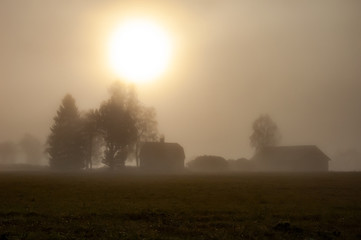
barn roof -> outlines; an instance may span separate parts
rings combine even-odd
[[[300,159],[312,158],[313,159],[325,160],[329,161],[330,159],[327,155],[320,150],[317,146],[313,145],[301,145],[297,146],[284,146],[270,147],[266,147],[258,153],[257,152],[253,158],[255,160],[267,159],[290,160],[296,161]]]

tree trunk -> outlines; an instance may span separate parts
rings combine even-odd
[[[140,163],[139,154],[140,148],[139,150],[140,147],[138,141],[135,145],[135,154],[136,162],[136,166],[139,167]]]

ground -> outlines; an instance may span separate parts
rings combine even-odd
[[[361,239],[361,173],[287,174],[264,174],[258,173],[240,174],[216,174],[200,175],[192,174],[166,175],[149,175],[119,172],[99,173],[92,172],[70,173],[44,172],[0,172],[0,240],[11,239]]]

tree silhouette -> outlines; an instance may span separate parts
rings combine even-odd
[[[254,121],[252,128],[253,128],[253,133],[250,137],[250,143],[253,148],[255,148],[256,152],[257,152],[268,146],[275,146],[279,144],[281,138],[278,127],[277,126],[275,122],[271,119],[269,115],[265,114],[266,115],[262,115]]]
[[[80,118],[81,128],[80,127],[81,135],[81,143],[82,155],[86,169],[92,168],[94,160],[100,155],[100,151],[101,145],[98,143],[102,140],[100,138],[101,133],[99,130],[99,114],[98,110],[89,110]]]
[[[111,96],[110,99],[102,104],[99,110],[99,124],[105,144],[103,163],[107,165],[112,169],[116,166],[124,166],[130,147],[136,140],[137,136],[137,132],[134,119],[133,119],[129,110],[127,101],[128,95],[128,90],[126,86],[119,82],[115,82],[110,89]]]
[[[46,151],[49,155],[49,163],[51,167],[60,169],[77,168],[92,168],[93,162],[101,158],[103,163],[111,168],[118,166],[124,166],[128,156],[131,151],[136,157],[136,162],[139,163],[139,152],[141,142],[148,141],[154,141],[158,139],[157,123],[155,118],[156,114],[153,108],[145,107],[138,99],[134,85],[127,85],[118,81],[113,84],[109,90],[110,96],[109,100],[103,102],[98,110],[90,110],[81,115],[76,107],[74,98],[70,95],[65,95],[54,119],[54,123],[51,129],[51,133],[48,138]]]
[[[138,112],[137,113],[136,121],[137,135],[137,140],[135,144],[135,151],[136,165],[139,166],[139,157],[141,146],[142,143],[151,141],[155,141],[159,140],[159,135],[157,125],[156,117],[156,113],[155,109],[151,107],[141,106]]]
[[[78,110],[76,106],[75,99],[69,94],[64,97],[55,117],[54,118],[54,123],[51,128],[51,133],[47,140],[47,150],[46,150],[49,155],[49,163],[50,167],[57,169],[80,169],[84,167],[84,163],[82,153],[82,143],[80,123],[80,118]]]
[[[159,138],[158,128],[158,124],[156,120],[156,112],[154,108],[144,106],[138,99],[137,94],[135,88],[131,85],[129,89],[127,105],[129,111],[132,117],[135,121],[135,125],[137,132],[137,136],[136,141],[134,144],[133,149],[137,166],[139,166],[139,157],[141,145],[142,143],[152,141],[157,141]]]

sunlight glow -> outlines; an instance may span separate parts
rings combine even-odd
[[[116,29],[111,37],[109,45],[109,56],[110,64],[114,71],[121,77],[136,83],[143,83],[154,79],[162,74],[166,69],[170,61],[172,50],[172,46],[170,38],[162,28],[156,24],[148,20],[142,19],[132,19],[124,22]]]

